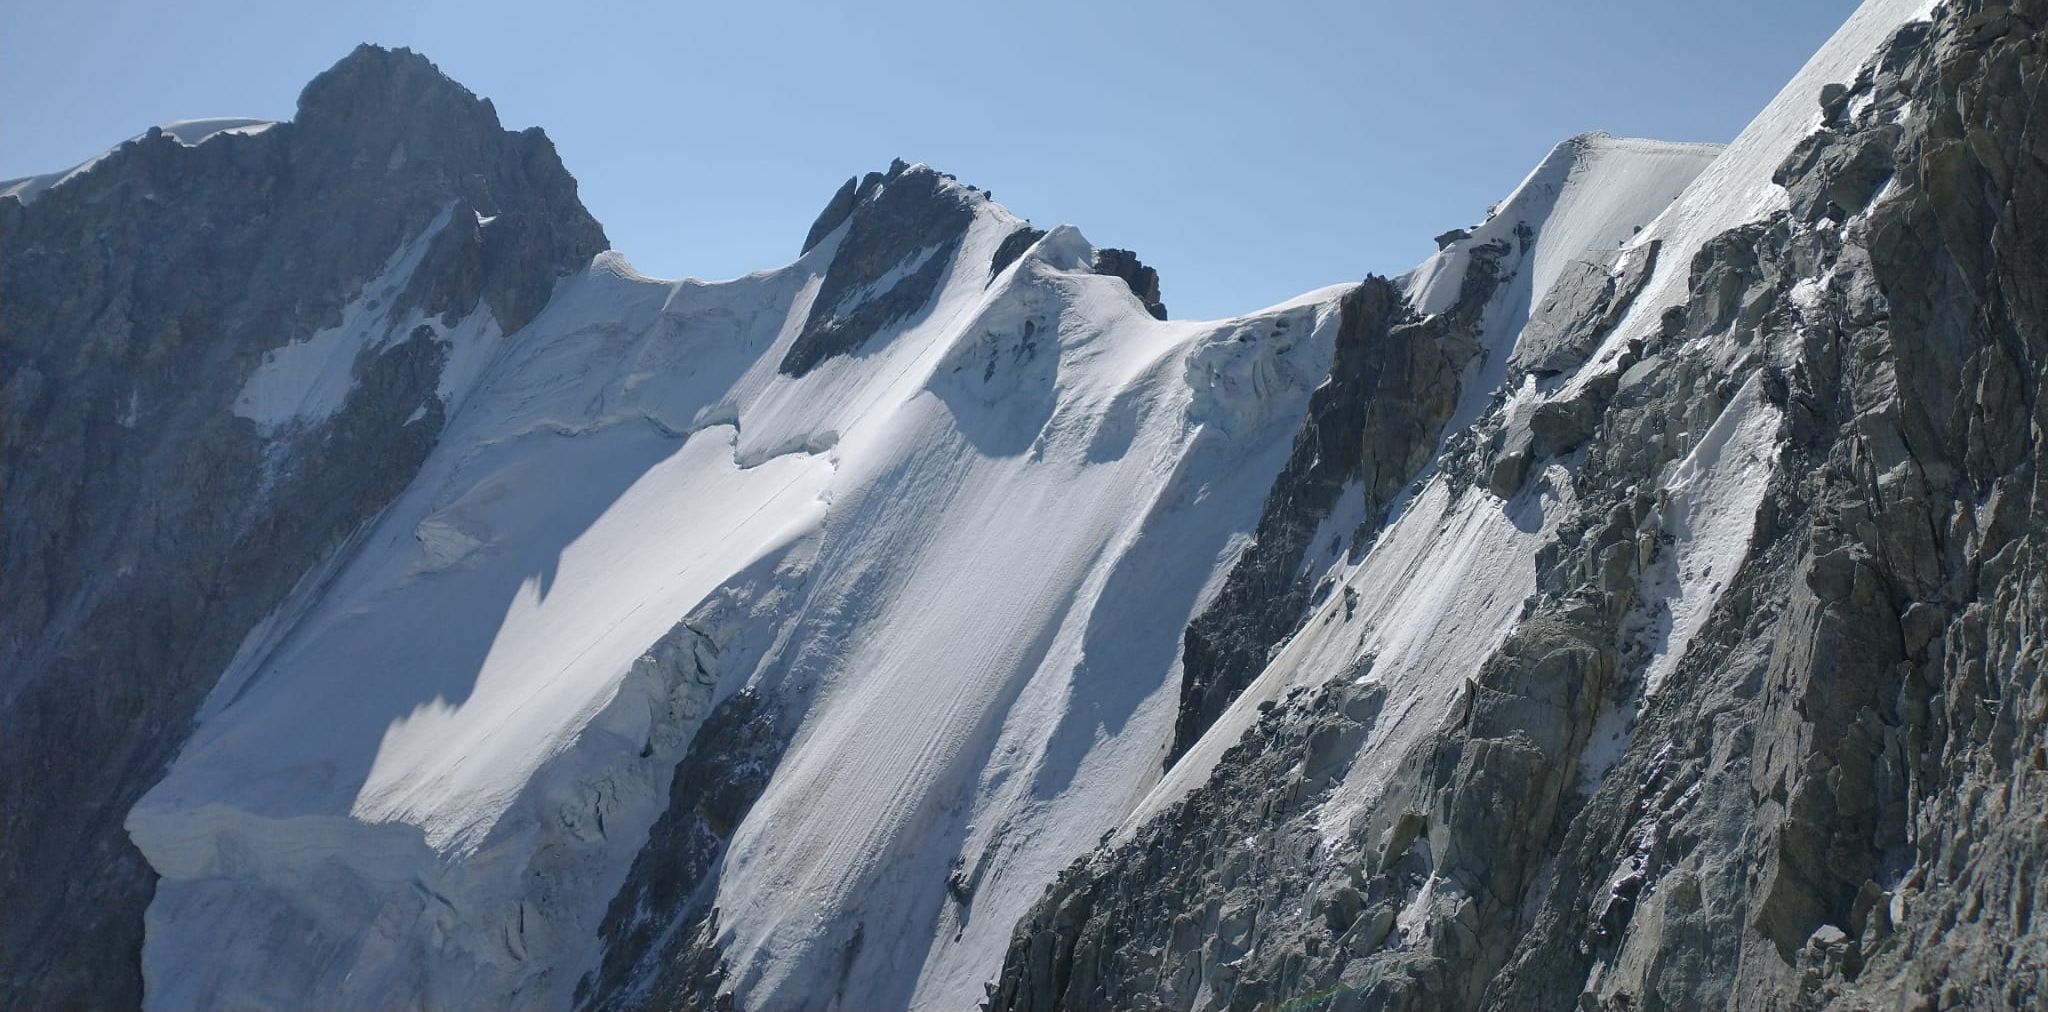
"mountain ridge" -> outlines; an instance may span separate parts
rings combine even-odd
[[[2030,921],[2039,713],[2041,337],[2038,144],[2019,83],[2042,74],[2042,5],[1870,0],[1728,148],[1582,135],[1564,140],[1479,224],[1445,232],[1424,264],[1213,322],[1167,319],[1156,271],[1063,225],[1043,231],[952,176],[899,160],[834,192],[789,264],[717,283],[641,276],[609,244],[541,131],[504,131],[491,106],[409,51],[362,46],[306,87],[300,122],[173,125],[0,197],[0,370],[0,706],[0,808],[0,888],[26,913],[0,929],[0,993],[15,1004],[557,1006],[593,1007],[1236,1007],[1308,1000],[1339,1008],[2027,1005],[2042,993],[2045,947]]]

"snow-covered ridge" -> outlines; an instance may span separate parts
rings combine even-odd
[[[1378,683],[1390,693],[1376,746],[1356,763],[1322,816],[1327,832],[1338,833],[1384,787],[1407,747],[1436,726],[1463,690],[1463,682],[1513,629],[1523,599],[1535,590],[1533,555],[1572,503],[1563,473],[1553,482],[1538,476],[1507,502],[1432,478],[1342,582],[1347,591],[1334,594],[1194,750],[1182,759],[1125,824],[1126,833],[1204,781],[1219,756],[1255,721],[1260,708],[1299,687],[1350,675]],[[1592,136],[1565,142],[1471,237],[1457,240],[1405,279],[1418,304],[1443,307],[1454,296],[1464,258],[1474,242],[1506,241],[1520,222],[1538,222],[1529,292],[1509,296],[1522,315],[1489,309],[1490,368],[1499,369],[1513,349],[1528,307],[1543,296],[1536,279],[1557,279],[1560,261],[1592,248],[1664,243],[1653,278],[1591,362],[1561,383],[1524,385],[1512,391],[1498,410],[1506,417],[1526,416],[1538,403],[1572,397],[1680,298],[1693,254],[1715,234],[1770,213],[1785,199],[1770,176],[1794,145],[1817,125],[1818,93],[1825,82],[1850,79],[1891,31],[1926,10],[1924,0],[1875,0],[1864,5],[1734,143],[1716,156],[1703,146],[1669,146]],[[1669,603],[1668,625],[1657,631],[1648,677],[1653,686],[1674,664],[1744,558],[1774,447],[1778,412],[1763,400],[1753,379],[1729,404],[1664,486],[1663,495],[1676,549],[1653,576],[1649,594]],[[1529,207],[1546,207],[1547,217],[1528,218]],[[1348,609],[1368,618],[1362,623],[1342,619]]]
[[[1338,588],[1274,657],[1265,671],[1131,813],[1120,829],[1125,836],[1206,781],[1219,758],[1257,721],[1261,705],[1277,701],[1294,688],[1341,677],[1367,678],[1387,688],[1386,737],[1355,764],[1340,795],[1359,804],[1388,775],[1409,742],[1428,732],[1464,682],[1507,635],[1534,583],[1533,555],[1571,505],[1567,483],[1532,480],[1527,491],[1505,502],[1439,474],[1428,474],[1363,558],[1333,571]],[[1483,351],[1469,370],[1447,436],[1476,422],[1499,388],[1529,314],[1570,262],[1630,241],[1720,154],[1717,146],[1585,135],[1561,142],[1480,225],[1446,237],[1445,248],[1401,279],[1412,303],[1423,311],[1444,312],[1457,300],[1475,250],[1490,244],[1506,251],[1499,263],[1511,272],[1486,305],[1480,324]],[[1340,831],[1352,808],[1342,802],[1331,806],[1325,822]]]
[[[917,982],[921,1002],[953,1005],[978,993],[1031,889],[989,888],[968,923],[947,931],[946,867],[971,852],[985,883],[1035,883],[1098,839],[1154,777],[1171,711],[1177,634],[1247,527],[1328,353],[1337,289],[1217,325],[1154,321],[1121,280],[1088,272],[1093,247],[1073,228],[1053,230],[998,278],[988,276],[995,247],[1022,223],[981,197],[928,305],[798,379],[777,371],[847,234],[843,226],[789,267],[719,283],[654,281],[607,253],[561,286],[539,318],[490,350],[419,475],[335,564],[247,645],[175,766],[129,815],[130,833],[161,874],[144,962],[152,1004],[263,1003],[283,994],[328,993],[338,1001],[561,1004],[596,956],[596,923],[666,799],[667,777],[709,707],[746,686],[807,709],[780,772],[737,835],[716,890],[733,958],[761,1002],[802,1001],[825,985],[806,956],[856,921],[874,926],[875,993]],[[333,333],[277,350],[252,377],[235,410],[273,429],[316,422],[348,396],[354,363],[410,324],[384,318],[433,229],[398,251]],[[789,916],[792,889],[846,915],[827,924]]]
[[[1786,206],[1786,192],[1771,180],[1775,170],[1797,143],[1821,125],[1819,94],[1825,85],[1852,80],[1886,38],[1908,21],[1924,18],[1934,5],[1933,0],[1866,0],[1707,169],[1703,172],[1635,242],[1659,238],[1667,245],[1649,285],[1595,356],[1596,362],[1611,364],[1631,340],[1655,326],[1659,314],[1682,299],[1692,258],[1704,243],[1728,229],[1759,219]],[[1590,368],[1579,375],[1580,383],[1602,370]]]
[[[1020,915],[1068,861],[1186,795],[1274,699],[1335,677],[1374,681],[1387,691],[1384,727],[1323,814],[1333,834],[1382,789],[1406,747],[1436,727],[1535,590],[1533,555],[1573,505],[1565,460],[1504,498],[1428,468],[1367,554],[1329,570],[1337,588],[1222,719],[1162,778],[1158,768],[1174,723],[1181,637],[1241,550],[1331,356],[1341,287],[1222,322],[1154,321],[1121,280],[1090,273],[1092,246],[1073,228],[1053,229],[994,277],[994,254],[1023,224],[977,195],[963,236],[878,252],[873,280],[818,304],[854,228],[842,222],[790,266],[717,283],[649,279],[608,253],[571,279],[513,340],[478,337],[439,446],[407,489],[304,596],[252,637],[175,767],[129,816],[132,836],[160,875],[144,966],[156,1005],[271,1004],[310,993],[344,1004],[561,1005],[600,957],[598,923],[668,799],[668,779],[708,712],[745,689],[788,708],[794,736],[705,889],[733,987],[748,1007],[967,1007],[979,999]],[[1421,312],[1449,309],[1482,247],[1506,251],[1450,433],[1568,396],[1681,292],[1686,263],[1711,233],[1771,206],[1761,183],[1798,136],[1820,81],[1842,77],[1913,4],[1870,5],[1731,149],[1585,135],[1562,144],[1488,218],[1402,280]],[[1739,563],[1776,416],[1748,390],[1666,485],[1677,526],[1669,660],[1719,590],[1689,574]],[[1501,386],[1529,315],[1580,257],[1664,242],[1651,283],[1602,352],[1576,374]],[[352,363],[403,330],[366,294],[338,329],[273,353],[235,406],[270,431],[321,419],[348,395]],[[844,318],[937,265],[927,301],[793,376],[779,368],[813,316]],[[405,284],[410,246],[371,288]]]
[[[1592,250],[1611,249],[1628,243],[1671,204],[1672,199],[1722,154],[1722,145],[1614,137],[1597,131],[1572,137],[1557,145],[1505,199],[1490,210],[1488,218],[1419,266],[1404,279],[1421,311],[1441,312],[1454,301],[1473,247],[1492,241],[1522,242],[1516,231],[1519,224],[1543,222],[1543,227],[1528,238],[1536,244],[1535,268],[1528,273],[1529,291],[1543,294],[1572,260]]]
[[[1073,228],[1053,229],[995,278],[991,255],[1022,223],[980,197],[928,304],[798,378],[778,371],[850,230],[843,224],[791,266],[718,283],[650,280],[610,253],[567,282],[515,340],[476,342],[490,350],[422,471],[308,599],[243,653],[176,766],[130,815],[130,832],[161,875],[145,963],[153,1002],[174,1006],[318,992],[378,1001],[560,1003],[597,958],[596,923],[666,799],[666,778],[708,708],[745,687],[801,708],[795,739],[728,850],[712,897],[735,986],[754,1004],[971,1005],[1041,883],[1170,788],[1153,791],[1174,717],[1181,629],[1206,604],[1241,547],[1330,357],[1341,287],[1212,324],[1153,320],[1120,279],[1091,274],[1092,246]],[[1542,527],[1430,486],[1365,565],[1386,611],[1376,649],[1409,684],[1479,654],[1520,599],[1515,568]],[[1581,241],[1611,242],[1650,216],[1707,157],[1698,147],[1589,139],[1565,146],[1489,222],[1409,281],[1420,303],[1473,245],[1510,237],[1516,273],[1488,309],[1480,388],[1505,359],[1542,278]],[[347,396],[353,362],[396,332],[373,300],[407,277],[405,247],[318,353],[282,348],[253,377],[236,409],[271,427],[316,420]],[[860,299],[877,298],[938,253],[907,250]],[[1234,736],[1228,720],[1173,772],[1177,783]],[[862,971],[841,981],[835,962],[858,925]],[[1496,586],[1482,612],[1454,607],[1458,586]],[[1441,574],[1434,597],[1406,592],[1418,564]],[[1292,671],[1321,663],[1307,637],[1282,656]],[[243,938],[248,963],[215,959],[226,932]],[[960,867],[974,869],[971,901],[945,884]]]
[[[168,136],[187,146],[196,146],[218,136],[258,134],[276,125],[274,121],[246,118],[228,117],[178,120],[158,125],[123,142],[130,143],[144,139],[153,132]],[[31,202],[50,189],[84,175],[121,146],[117,145],[65,170],[0,181],[0,197],[12,196],[25,203]]]

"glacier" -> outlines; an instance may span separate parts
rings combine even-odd
[[[567,282],[481,372],[426,464],[289,629],[225,677],[177,763],[128,815],[129,832],[161,875],[143,962],[154,1005],[267,1003],[316,992],[343,1002],[566,1004],[601,957],[596,926],[667,799],[663,783],[712,706],[747,691],[797,709],[786,750],[723,854],[710,900],[735,993],[754,1006],[959,1007],[976,1001],[1040,884],[1120,827],[1137,824],[1196,781],[1297,672],[1351,671],[1362,655],[1400,701],[1404,727],[1427,729],[1507,632],[1534,583],[1527,561],[1569,499],[1525,493],[1503,508],[1427,477],[1344,581],[1364,630],[1315,614],[1195,750],[1163,773],[1181,628],[1206,604],[1249,532],[1330,355],[1340,288],[1218,323],[1154,320],[1122,281],[1092,273],[1093,246],[1062,226],[994,274],[996,248],[1027,224],[964,185],[938,177],[939,198],[972,207],[928,301],[800,377],[779,369],[803,334],[851,219],[787,267],[717,284],[644,278],[613,252]],[[1729,207],[1728,179],[1749,187],[1798,132],[1780,127],[1733,171],[1718,147],[1587,136],[1564,142],[1481,224],[1400,282],[1421,313],[1449,310],[1479,247],[1512,245],[1450,432],[1485,412],[1533,306],[1585,251],[1710,231],[1685,219],[1690,206]],[[828,309],[838,319],[889,293],[942,251],[914,248]],[[649,659],[683,632],[712,643],[712,670],[695,681]],[[961,867],[974,870],[971,903],[947,883]],[[1795,83],[1781,104],[1810,106],[1813,83]],[[1502,410],[1514,413],[1545,393],[1523,387]],[[342,383],[347,355],[308,385]],[[259,404],[273,381],[260,371],[245,398]],[[910,165],[882,188],[937,175]],[[1351,773],[1369,793],[1374,762]]]
[[[161,875],[144,959],[153,1003],[264,1003],[315,992],[343,1000],[562,1002],[595,958],[596,921],[665,799],[661,788],[705,711],[742,690],[802,702],[801,723],[769,787],[734,836],[716,900],[736,959],[759,974],[759,1001],[795,1000],[826,983],[803,975],[837,941],[813,911],[844,908],[838,925],[871,924],[877,983],[925,980],[915,1000],[945,1004],[981,988],[1034,881],[1096,842],[1155,778],[1174,679],[1175,635],[1243,533],[1329,350],[1334,290],[1212,325],[1154,320],[1119,279],[1091,273],[1093,248],[1072,228],[1053,229],[993,276],[995,246],[1024,226],[1000,206],[941,180],[975,211],[928,305],[801,378],[780,372],[848,225],[788,267],[718,284],[650,280],[610,253],[568,281],[480,374],[422,469],[290,624],[224,676],[177,765],[129,814],[128,829]],[[715,641],[715,677],[699,685],[648,659],[685,629]],[[966,923],[945,897],[948,865],[975,861],[982,898]],[[914,252],[853,301],[876,298],[933,253]],[[274,403],[272,374],[258,370],[244,403]],[[300,379],[314,392],[347,376]]]
[[[1814,409],[1785,388],[1866,268],[1828,243],[1874,244],[1871,206],[1803,211],[1793,169],[1816,142],[1918,114],[1880,94],[1928,20],[1968,39],[2004,24],[1926,0],[1868,0],[1730,145],[1580,134],[1559,144],[1506,196],[1406,274],[1326,287],[1228,320],[1168,320],[1150,267],[1065,225],[1043,230],[954,176],[906,162],[847,181],[789,264],[722,281],[647,277],[580,217],[572,182],[423,60],[367,47],[329,75],[371,95],[418,86],[472,118],[494,153],[490,179],[393,139],[357,197],[390,185],[405,198],[300,318],[252,314],[206,410],[262,509],[345,503],[329,529],[288,540],[293,564],[246,595],[226,666],[161,715],[164,768],[137,759],[119,824],[153,875],[140,941],[141,996],[148,1007],[437,1007],[1048,1008],[1156,991],[1177,1008],[1257,1004],[1266,992],[1234,990],[1258,962],[1463,952],[1482,901],[1534,917],[1553,887],[1474,888],[1425,767],[1483,767],[1488,748],[1559,749],[1567,816],[1611,806],[1620,779],[1662,784],[1675,718],[1712,651],[1731,651],[1729,624],[1785,552],[1772,538]],[[71,213],[119,187],[132,160],[194,156],[247,172],[328,117],[373,119],[363,102],[302,103],[301,123],[219,118],[166,124],[71,170],[0,184],[0,215]],[[1691,329],[1728,253],[1768,226],[1786,230],[1784,261],[1827,262],[1778,301],[1729,288],[1752,331]],[[1615,624],[1551,726],[1500,701],[1499,674],[1596,625]],[[1795,886],[1776,881],[1749,926],[1808,982],[1849,965]],[[1622,844],[1625,870],[1588,870],[1601,932],[1635,909],[1651,852],[1705,791],[1696,786]],[[1292,957],[1243,896],[1248,866],[1271,875],[1290,924],[1330,927]],[[1678,376],[1636,419],[1641,474],[1613,463],[1615,397]],[[307,480],[348,463],[363,432],[401,448],[382,484]],[[1854,899],[1858,933],[1901,899],[1913,880],[1876,873]],[[155,439],[141,383],[113,394],[121,431]],[[1131,927],[1149,889],[1189,909]],[[1223,892],[1170,893],[1168,878],[1195,867]],[[1503,712],[1523,722],[1499,739],[1458,736]],[[1356,973],[1317,1000],[1368,1008]],[[1868,588],[1808,562],[1793,581]],[[1601,961],[1584,981],[1588,1001],[1620,971]],[[1560,592],[1561,557],[1585,570],[1583,585]],[[1904,609],[1875,639],[1909,642]],[[1787,788],[1749,784],[1760,813]],[[226,595],[247,563],[220,564]]]
[[[344,1002],[566,1004],[600,958],[597,924],[667,799],[664,783],[708,711],[745,691],[797,708],[787,749],[723,855],[711,901],[736,990],[749,1004],[956,1007],[976,1001],[1040,884],[1210,763],[1236,727],[1227,721],[1160,783],[1177,682],[1178,631],[1205,605],[1244,541],[1330,359],[1342,285],[1224,322],[1157,321],[1121,280],[1092,272],[1095,249],[1073,228],[1055,228],[994,274],[996,248],[1027,225],[969,188],[912,165],[885,187],[924,178],[973,211],[928,302],[801,377],[782,371],[853,223],[842,224],[790,266],[720,283],[647,279],[612,252],[572,279],[483,368],[418,475],[289,625],[225,675],[177,763],[128,815],[128,830],[160,875],[143,963],[153,1004],[267,1004],[313,992]],[[1449,306],[1470,249],[1501,238],[1521,245],[1484,317],[1485,349],[1471,370],[1459,428],[1484,405],[1532,305],[1573,256],[1631,238],[1716,159],[1717,147],[1588,136],[1562,143],[1482,226],[1409,276],[1403,287],[1425,312]],[[1429,485],[1362,562],[1363,609],[1381,617],[1366,647],[1421,692],[1446,684],[1498,642],[1528,590],[1525,557],[1544,529],[1490,507],[1452,504]],[[916,248],[830,309],[843,318],[895,288],[937,254]],[[711,661],[684,674],[652,660],[679,636],[701,637]],[[1322,660],[1310,631],[1277,656],[1267,678]],[[299,379],[311,391],[347,381],[345,354],[328,374]],[[259,370],[244,401],[270,404],[277,381]],[[948,876],[972,869],[971,903]]]

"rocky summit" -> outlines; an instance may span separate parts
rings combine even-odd
[[[2048,989],[2048,647],[2048,121],[2048,2],[1868,0],[1730,145],[1572,136],[1477,222],[1448,223],[1424,263],[1219,321],[1169,318],[1171,277],[1068,226],[1038,227],[952,175],[905,161],[846,180],[783,266],[721,282],[649,278],[611,246],[543,132],[504,130],[493,107],[413,52],[363,46],[305,87],[293,119],[166,123],[74,169],[0,184],[0,1004],[10,1008],[1457,1009],[2041,1009]]]

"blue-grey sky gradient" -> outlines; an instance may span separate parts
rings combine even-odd
[[[1476,220],[1561,138],[1588,129],[1680,140],[1728,141],[1854,8],[1854,0],[1452,0],[1276,2],[773,3],[343,2],[13,0],[0,27],[0,179],[64,168],[157,121],[213,116],[289,117],[302,84],[362,41],[413,47],[496,106],[509,127],[544,126],[615,244],[644,272],[722,278],[792,260],[811,220],[842,179],[901,157],[956,174],[1042,226],[1070,221],[1099,245],[1131,247],[1160,271],[1165,300],[1177,318],[1234,315],[1325,284],[1404,270],[1430,252],[1432,235]]]

